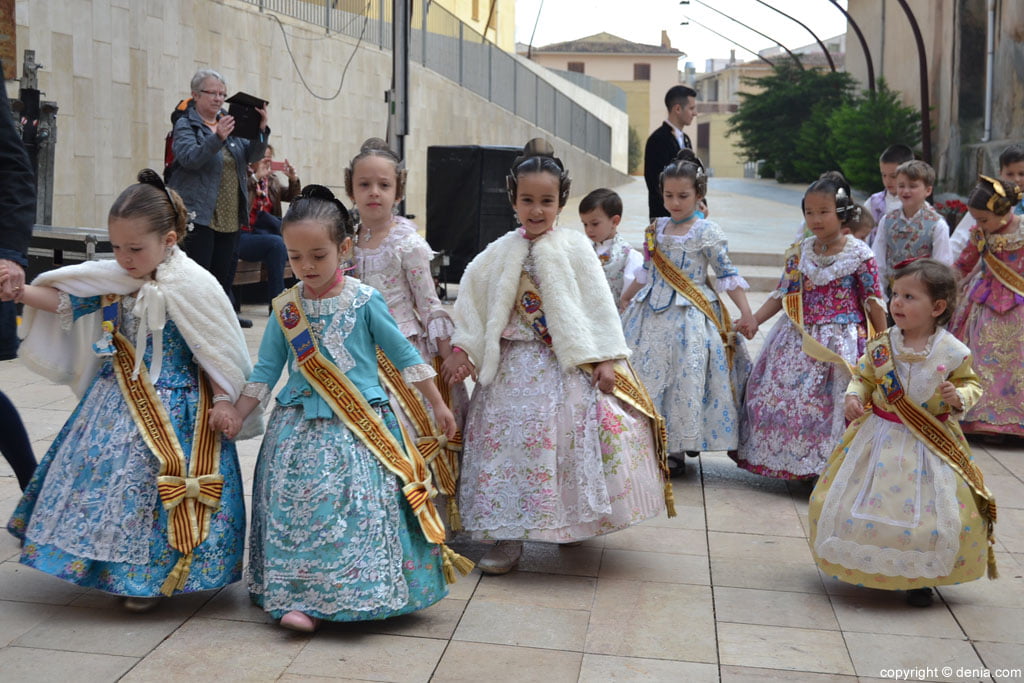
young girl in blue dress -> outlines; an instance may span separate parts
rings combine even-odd
[[[718,322],[722,320],[723,308],[716,291],[726,291],[742,313],[735,328],[751,335],[756,327],[744,290],[749,287],[729,259],[726,237],[719,226],[698,213],[698,205],[707,193],[707,177],[702,164],[690,149],[683,149],[661,174],[662,197],[670,216],[656,219],[648,229],[643,270],[637,272],[636,281],[622,294],[622,300],[631,301],[622,317],[626,340],[633,352],[632,363],[667,423],[669,457],[675,473],[683,470],[682,452],[695,457],[700,451],[736,449],[738,442],[738,407],[751,363],[742,340],[729,330],[724,341],[719,325],[689,299],[678,292],[652,263],[654,247],[688,278],[709,304]],[[718,276],[714,290],[706,282],[709,268]]]
[[[23,541],[20,562],[73,583],[126,597],[125,606],[138,612],[153,607],[162,595],[220,588],[241,578],[245,520],[242,487],[235,446],[224,439],[214,449],[212,476],[221,480],[222,491],[202,505],[183,499],[175,509],[198,508],[200,524],[208,507],[207,534],[189,554],[172,544],[163,492],[158,490],[158,475],[166,474],[155,450],[151,450],[119,384],[129,376],[141,380],[164,412],[158,423],[179,445],[189,476],[196,476],[194,443],[210,439],[196,418],[212,400],[212,422],[223,423],[237,434],[231,403],[239,396],[251,368],[245,342],[228,299],[214,277],[186,256],[176,245],[185,236],[188,215],[178,194],[166,189],[156,173],[148,169],[139,174],[139,183],[124,190],[109,211],[108,227],[115,260],[87,262],[44,273],[24,290],[26,338],[20,353],[30,366],[54,381],[70,384],[82,398],[38,467],[8,525],[8,530]],[[123,346],[115,351],[115,328],[134,348],[134,369],[115,371],[116,360],[130,356]],[[208,381],[213,394],[201,398],[201,384]],[[116,305],[100,298],[110,294],[122,296]]]
[[[315,631],[321,620],[346,621],[380,619],[423,609],[443,598],[447,592],[442,565],[444,547],[427,541],[404,494],[401,480],[381,463],[357,434],[343,422],[303,373],[283,328],[295,323],[275,299],[275,317],[268,324],[260,346],[258,362],[236,407],[241,418],[266,399],[287,364],[290,378],[278,395],[258,458],[254,482],[248,581],[251,599],[289,629]],[[433,381],[435,374],[399,329],[379,291],[343,275],[341,264],[352,256],[352,227],[347,211],[325,187],[308,185],[283,218],[282,232],[292,268],[300,281],[295,288],[317,349],[346,376],[401,444],[399,425],[379,381],[375,347],[380,347],[402,374],[431,403],[438,424],[450,438],[456,426]],[[291,289],[280,296],[295,296]]]

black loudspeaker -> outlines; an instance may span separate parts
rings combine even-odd
[[[427,152],[427,212],[426,239],[433,250],[445,253],[447,264],[441,268],[441,281],[458,283],[468,263],[491,242],[517,226],[515,215],[507,197],[506,178],[514,160],[522,151],[517,146],[429,146]]]

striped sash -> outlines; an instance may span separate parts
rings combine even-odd
[[[988,248],[986,237],[979,228],[970,232],[970,239],[977,248],[985,264],[999,282],[1018,295],[1024,296],[1024,276],[1016,272],[1005,263],[997,258]]]
[[[273,300],[274,313],[285,337],[294,352],[302,374],[338,417],[363,443],[383,466],[399,478],[403,485],[402,490],[427,540],[440,546],[446,580],[452,584],[456,579],[453,567],[464,575],[472,569],[473,563],[445,546],[446,535],[445,528],[433,502],[436,492],[428,465],[420,451],[411,441],[407,433],[402,429],[403,444],[397,440],[359,390],[338,367],[319,351],[300,301],[297,287],[291,287]]]
[[[208,537],[212,512],[219,509],[224,477],[219,472],[221,437],[209,427],[208,414],[213,405],[209,381],[202,372],[199,376],[199,397],[191,457],[187,470],[185,457],[166,410],[154,387],[144,363],[134,377],[135,349],[117,328],[120,296],[106,294],[103,298],[103,330],[112,336],[114,348],[112,363],[118,383],[136,425],[145,443],[158,462],[157,490],[168,518],[167,535],[169,545],[182,554],[161,587],[161,593],[169,596],[184,588],[189,575],[193,550]]]

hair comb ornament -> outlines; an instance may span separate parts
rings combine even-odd
[[[984,175],[979,175],[980,179],[992,185],[994,193],[986,203],[986,209],[997,214],[1002,214],[1007,212],[1002,210],[1006,208],[1007,203],[1013,203],[1007,195],[1006,189],[1001,181]]]
[[[897,270],[907,266],[916,261],[919,260],[919,257],[912,257],[899,262],[893,266],[893,270]]]

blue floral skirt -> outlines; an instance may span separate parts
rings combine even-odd
[[[252,601],[277,619],[293,609],[331,622],[380,619],[421,610],[447,595],[439,546],[426,541],[398,481],[339,419],[305,419],[302,406],[275,406],[258,459],[254,483],[248,583]],[[400,439],[398,422],[386,403],[377,408],[389,429]]]
[[[19,562],[70,582],[121,596],[155,597],[181,554],[167,544],[167,516],[156,491],[157,461],[143,441],[108,363],[96,378],[44,456],[7,526],[10,533],[25,541]],[[241,579],[245,524],[242,483],[234,444],[222,440],[220,462],[224,483],[220,507],[211,517],[209,537],[194,550],[189,578],[181,593],[215,589]],[[164,405],[186,456],[190,460],[198,396],[196,385],[166,387],[158,384],[156,390]]]

